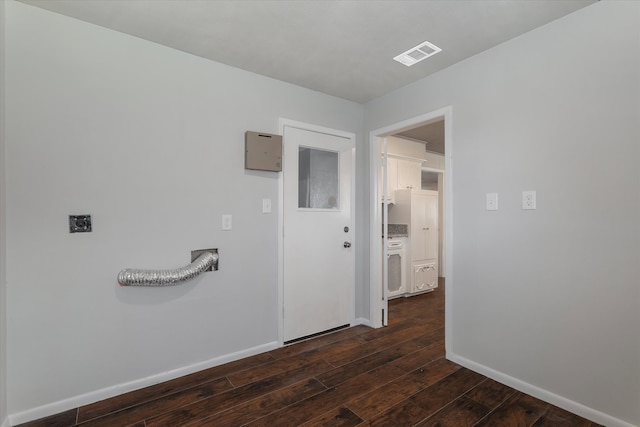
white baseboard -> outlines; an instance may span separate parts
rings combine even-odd
[[[447,352],[447,359],[513,388],[578,415],[600,424],[610,427],[638,427],[631,424],[558,395],[530,384],[458,355]]]
[[[10,427],[9,420],[9,418],[5,418],[0,425],[0,427]]]
[[[122,394],[183,376],[216,366],[275,349],[279,347],[278,342],[271,342],[256,347],[221,356],[205,361],[150,376],[125,383],[115,385],[34,408],[14,414],[10,414],[8,419],[0,427],[8,427],[52,415]]]
[[[370,323],[369,319],[361,318],[356,318],[351,325],[352,326],[364,325],[365,326],[371,327],[371,323]]]

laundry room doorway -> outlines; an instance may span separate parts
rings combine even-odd
[[[422,197],[424,192],[438,194],[437,232],[438,246],[436,255],[422,263],[414,262],[408,252],[406,256],[406,271],[405,278],[408,296],[413,292],[424,292],[424,283],[434,283],[431,277],[435,274],[435,292],[440,291],[450,295],[453,284],[452,271],[452,186],[451,151],[453,143],[451,133],[452,107],[447,107],[375,130],[370,133],[371,210],[370,219],[370,300],[371,324],[374,328],[388,325],[389,275],[387,259],[389,255],[389,241],[394,239],[395,233],[402,233],[405,224],[408,239],[406,248],[410,251],[412,229],[410,215],[410,200],[412,196],[417,199]],[[423,129],[435,123],[441,124],[443,131],[441,148],[430,150],[429,144],[414,137],[411,131]],[[424,182],[414,183],[416,179],[403,177],[408,169],[413,177],[415,167],[421,169]],[[421,226],[419,231],[414,223],[414,244],[419,240],[418,232],[434,234],[434,230],[429,225]],[[445,323],[449,325],[451,298],[445,298]],[[394,146],[399,138],[408,140],[406,153]],[[438,277],[447,277],[446,289],[437,289]],[[433,154],[415,154],[416,145]],[[390,297],[399,297],[395,288]],[[399,215],[403,210],[407,212],[405,216]],[[417,166],[412,163],[422,160]]]

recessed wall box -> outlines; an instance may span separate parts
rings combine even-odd
[[[92,232],[92,226],[91,215],[69,215],[69,232],[71,233]]]
[[[282,169],[282,136],[248,131],[245,134],[245,169],[280,172]]]

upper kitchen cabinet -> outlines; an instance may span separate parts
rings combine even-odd
[[[440,170],[444,171],[445,167],[445,160],[444,155],[430,152],[426,152],[424,157],[424,161],[423,166],[432,169]]]
[[[412,189],[417,190],[421,189],[421,168],[422,162],[419,160],[397,159],[397,189]]]
[[[422,161],[418,159],[403,159],[391,156],[388,156],[387,161],[387,189],[388,187],[386,203],[395,203],[395,191],[406,189],[421,189],[421,179],[422,181],[421,167]],[[381,185],[380,187],[381,201],[384,201],[383,191],[384,187],[384,171],[381,171],[380,178]]]

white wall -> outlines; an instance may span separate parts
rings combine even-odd
[[[453,112],[453,268],[452,289],[447,289],[453,308],[448,357],[609,425],[640,425],[640,280],[638,265],[640,258],[640,72],[640,3],[621,1],[601,1],[370,103],[364,108],[366,133],[450,105]],[[525,212],[519,207],[522,190],[537,190],[538,210]],[[484,210],[485,192],[499,192],[499,211],[491,212]]]
[[[7,188],[8,399],[8,409],[14,422],[50,413],[120,389],[103,389],[229,356],[270,347],[277,341],[277,238],[278,174],[244,170],[244,131],[249,130],[277,133],[279,117],[361,134],[363,106],[243,71],[19,3],[7,2],[7,136],[6,140]],[[220,269],[183,285],[161,289],[121,288],[115,277],[123,267],[170,268],[187,264],[191,249],[214,247],[220,250]],[[68,214],[92,214],[93,233],[68,234]],[[233,214],[233,231],[221,232],[221,214]],[[272,198],[273,214],[261,214],[262,198]]]
[[[4,117],[5,111],[4,102],[5,98],[4,93],[4,54],[5,50],[4,41],[5,18],[4,9],[4,2],[0,2],[0,426],[8,425],[8,421],[6,383],[7,378],[6,367],[6,294],[6,241],[5,186],[5,146]]]
[[[278,116],[359,133],[363,107],[248,73],[18,3],[7,2],[7,117],[6,158],[7,237],[8,363],[8,412],[23,417],[55,411],[105,388],[270,344],[276,340],[276,214],[261,215],[261,199],[269,196],[277,207],[277,175],[243,170],[242,164],[243,134],[246,129],[277,133]],[[640,10],[637,2],[603,1],[366,105],[366,132],[452,104],[454,114],[454,253],[453,332],[450,357],[535,389],[610,421],[639,424],[640,296],[636,266],[639,258],[638,146]],[[218,247],[221,254],[221,270],[183,286],[166,289],[122,289],[116,284],[115,275],[123,267],[165,267],[183,265],[191,248]],[[368,283],[366,236],[369,221],[366,149],[357,151],[357,250],[357,284]],[[92,213],[95,232],[79,236],[67,233],[67,214]],[[538,211],[519,210],[520,190],[538,190]],[[500,193],[500,211],[484,212],[484,193]],[[234,214],[234,231],[220,232],[220,214]],[[368,317],[368,294],[364,292],[356,307],[356,316]]]

